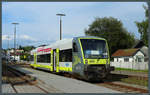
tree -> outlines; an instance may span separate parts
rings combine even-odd
[[[36,47],[32,46],[26,46],[22,48],[25,50],[23,51],[29,52]]]
[[[148,27],[148,7],[144,6],[142,7],[145,9],[145,13],[146,19],[141,22],[136,22],[138,21],[135,22],[137,27],[138,27],[138,31],[141,35],[140,39],[143,41],[146,46],[148,46],[148,29],[147,31]]]
[[[19,47],[20,50],[23,49],[23,48],[20,44]]]
[[[20,49],[23,49],[24,51],[23,56],[22,54],[20,59],[23,60],[27,60],[25,61],[29,60],[30,52],[30,51],[36,47],[32,46],[27,46],[21,47],[20,45]]]
[[[88,29],[85,29],[85,35],[92,36],[101,37],[106,39],[108,43],[110,51],[110,54],[114,53],[116,50],[121,49],[129,48],[133,46],[135,39],[134,35],[128,32],[123,26],[122,22],[116,19],[116,18],[111,17],[107,18],[109,17],[105,17],[103,18],[95,18],[95,21],[91,24],[90,24]]]

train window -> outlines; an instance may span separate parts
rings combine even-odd
[[[37,58],[37,62],[50,63],[51,58],[50,55],[51,54],[46,54],[42,55],[38,55]]]
[[[78,52],[77,46],[76,43],[73,43],[73,52]]]
[[[91,39],[81,39],[81,41],[80,39],[83,51],[85,58],[93,59],[97,58],[95,59],[99,58],[97,59],[102,58],[108,58],[108,53],[107,55],[108,51],[107,53],[107,48],[105,40]]]
[[[60,51],[59,60],[61,62],[72,62],[72,49],[68,49],[66,50],[62,50]]]

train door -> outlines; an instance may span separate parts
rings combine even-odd
[[[54,49],[53,52],[53,71],[56,72],[56,49]]]
[[[34,64],[36,64],[37,60],[37,56],[35,52],[34,54]]]
[[[33,59],[34,61],[32,65],[35,69],[36,68],[37,58],[37,54],[35,52],[33,56],[35,57]]]
[[[59,49],[54,49],[52,54],[52,58],[53,62],[52,61],[53,67],[53,72],[59,72]]]

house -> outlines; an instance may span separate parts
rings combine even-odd
[[[148,52],[148,47],[144,45],[144,42],[143,41],[139,41],[131,48],[140,48],[141,51],[145,54],[144,59],[145,62],[148,62],[148,57],[149,59]]]
[[[120,49],[116,51],[116,52],[112,54],[113,59],[114,57],[114,62],[144,62],[144,59],[145,55],[141,50],[140,48],[134,48],[132,49]]]
[[[25,51],[17,49],[16,48],[16,53],[14,53],[14,49],[10,49],[12,50],[7,50],[7,59],[11,60],[15,60],[14,59],[18,61],[20,61],[20,56],[24,54],[22,53]]]

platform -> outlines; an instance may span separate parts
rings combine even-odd
[[[29,75],[33,77],[35,77],[37,78],[37,82],[36,86],[37,85],[41,88],[46,90],[46,92],[51,93],[123,93],[118,91],[117,91],[101,86],[96,85],[91,83],[76,79],[69,78],[62,76],[54,74],[50,72],[46,72],[41,70],[31,69],[33,68],[16,67],[15,66],[12,68],[19,70],[20,72],[27,73],[24,75]],[[28,85],[24,85],[20,86],[14,86],[16,90],[18,90],[19,93],[45,93],[39,90],[37,92],[37,89],[31,85],[33,87],[31,87]],[[7,89],[2,92],[10,92],[13,90],[8,90],[11,88],[5,87]],[[33,88],[32,89],[28,90],[29,88]],[[2,85],[5,86],[7,85]]]

